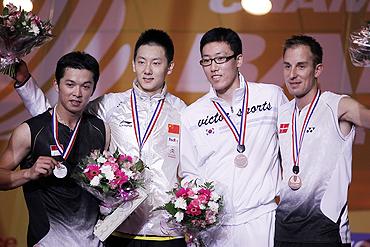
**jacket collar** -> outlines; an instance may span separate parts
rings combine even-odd
[[[244,93],[244,89],[247,82],[244,78],[244,77],[240,72],[238,73],[240,86],[233,92],[233,101],[239,101],[243,99]],[[218,97],[217,94],[213,88],[211,84],[210,86],[210,89],[208,94],[210,99],[211,100],[217,102],[223,102],[224,100]]]
[[[153,95],[150,95],[146,92],[145,92],[138,87],[138,83],[136,79],[133,82],[133,89],[135,93],[136,97],[140,98],[142,100],[154,100],[158,101],[159,100],[164,99],[167,93],[167,86],[165,82],[164,85],[160,93],[157,93]]]

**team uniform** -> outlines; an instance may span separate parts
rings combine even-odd
[[[315,244],[322,244],[319,246],[345,246],[341,244],[350,245],[350,234],[348,218],[348,208],[347,203],[348,187],[351,181],[352,146],[356,129],[353,127],[348,135],[344,136],[340,129],[338,121],[338,104],[342,96],[329,92],[323,92],[319,98],[316,106],[304,130],[304,135],[299,154],[299,171],[298,175],[303,183],[299,189],[293,191],[288,185],[288,180],[293,174],[293,151],[292,144],[295,133],[292,133],[292,115],[296,106],[294,99],[281,108],[278,121],[279,131],[279,143],[281,152],[283,169],[283,180],[281,184],[280,201],[276,214],[276,232],[275,236],[276,246],[317,246]],[[296,136],[300,136],[304,121],[310,106],[306,105],[296,117]]]
[[[177,182],[177,173],[179,158],[180,111],[186,106],[183,101],[167,92],[167,88],[165,84],[161,92],[155,95],[151,96],[140,90],[134,81],[133,88],[121,93],[113,93],[107,94],[89,103],[88,110],[96,115],[109,125],[111,132],[110,150],[114,151],[117,149],[121,152],[135,156],[139,156],[140,151],[135,132],[135,128],[132,109],[132,90],[134,91],[137,103],[137,114],[139,122],[139,129],[142,136],[144,135],[150,123],[160,101],[163,100],[163,106],[156,122],[141,151],[141,158],[145,165],[150,168],[146,171],[146,177],[151,178],[145,188],[149,196],[122,224],[113,235],[125,238],[132,238],[140,240],[152,240],[160,242],[163,240],[173,240],[176,246],[180,246],[185,245],[182,234],[166,227],[167,217],[167,213],[162,210],[153,210],[163,205],[170,200],[170,196],[166,192],[171,190]],[[40,95],[42,93],[31,79],[23,86],[17,89],[26,106],[31,112],[36,113],[38,108],[43,106],[36,106],[36,99],[45,103],[44,97]],[[123,240],[116,239],[115,242],[119,245]],[[163,238],[158,238],[153,236],[163,236]]]
[[[29,213],[29,222],[27,238],[28,242],[28,246],[64,246],[66,247],[77,246],[85,247],[102,246],[102,243],[93,234],[93,228],[97,221],[99,212],[98,201],[90,194],[77,185],[70,176],[73,170],[80,160],[88,155],[94,149],[104,150],[105,140],[105,129],[104,124],[100,119],[88,114],[83,114],[77,135],[72,150],[64,164],[68,170],[67,176],[63,178],[58,178],[53,175],[29,182],[23,185],[23,190]],[[20,163],[20,169],[27,169],[33,166],[39,156],[50,156],[54,158],[58,161],[63,161],[59,152],[54,148],[56,145],[53,138],[52,125],[52,116],[47,110],[45,113],[26,121],[30,129],[31,135],[31,151],[24,160]],[[66,126],[59,123],[58,139],[63,146],[67,146],[73,132]]]
[[[182,113],[181,120],[180,175],[188,179],[200,178],[217,182],[216,186],[224,196],[226,216],[220,231],[214,236],[212,246],[273,246],[274,222],[276,204],[274,200],[277,192],[280,175],[277,136],[277,120],[278,108],[288,100],[278,86],[268,84],[248,82],[248,100],[245,142],[245,149],[244,153],[248,160],[247,166],[243,168],[236,167],[234,160],[238,153],[236,149],[238,144],[225,121],[213,102],[219,103],[236,126],[240,125],[241,120],[243,100],[246,84],[243,77],[240,73],[240,88],[236,89],[233,96],[232,106],[217,96],[212,87],[207,94],[186,108]]]

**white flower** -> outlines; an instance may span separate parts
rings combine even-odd
[[[175,204],[175,208],[178,208],[186,210],[187,206],[186,201],[183,197],[178,197],[180,198],[177,198],[174,204]]]
[[[213,201],[217,201],[221,198],[220,197],[217,193],[218,192],[213,191],[211,194],[210,200],[211,199]]]
[[[92,180],[90,181],[90,185],[96,187],[94,186],[98,186],[100,183],[100,176],[94,176]]]
[[[195,194],[198,194],[198,191],[202,188],[198,187],[193,187],[192,189]]]
[[[219,206],[219,204],[215,202],[211,201],[210,202],[209,200],[208,205],[210,209],[211,210],[215,212],[218,212]]]
[[[40,33],[40,29],[39,28],[36,24],[32,23],[31,26],[31,31],[36,35],[38,35]]]
[[[128,177],[129,178],[130,178],[134,175],[136,174],[130,170],[126,169],[122,169],[122,170]]]
[[[207,208],[206,207],[204,204],[200,204],[199,207],[202,211],[203,210]]]
[[[114,179],[115,177],[114,173],[111,166],[109,165],[104,165],[100,168],[101,172],[106,176],[104,177],[110,181]]]
[[[182,221],[184,217],[184,213],[182,212],[177,212],[175,215],[176,220],[177,222],[181,222]]]
[[[108,160],[103,156],[99,156],[97,160],[98,163],[104,163]]]

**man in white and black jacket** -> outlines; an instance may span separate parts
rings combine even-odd
[[[184,110],[181,116],[180,161],[180,175],[188,180],[198,178],[215,181],[216,187],[222,190],[225,201],[226,217],[220,228],[221,232],[214,236],[212,246],[262,246],[266,247],[273,246],[274,228],[276,203],[274,199],[277,194],[278,184],[281,178],[280,174],[277,135],[277,118],[278,110],[287,100],[281,88],[276,85],[250,82],[238,71],[243,62],[242,43],[237,33],[230,29],[219,27],[205,33],[200,42],[201,59],[200,64],[211,86],[209,92]]]

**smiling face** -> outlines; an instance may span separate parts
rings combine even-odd
[[[218,64],[213,60],[210,66],[203,66],[203,70],[208,80],[211,84],[214,89],[219,96],[227,93],[232,92],[239,87],[239,82],[238,71],[242,64],[242,53],[234,58],[232,58],[224,63]],[[202,59],[213,59],[219,57],[228,57],[234,55],[234,54],[229,45],[225,42],[212,42],[205,45],[202,50]]]
[[[90,70],[82,69],[66,68],[63,76],[60,80],[58,84],[55,80],[56,89],[58,93],[58,104],[66,111],[73,114],[81,114],[85,108],[88,103],[91,96],[93,92],[94,81],[93,80],[93,74]]]
[[[320,75],[324,66],[321,64],[314,65],[313,55],[309,47],[305,45],[296,45],[286,50],[283,58],[284,68],[284,77],[285,83],[290,94],[291,94],[298,100],[303,102],[303,106],[309,103],[315,95],[318,87],[317,83],[317,79]]]
[[[138,48],[136,57],[133,62],[133,70],[136,74],[138,85],[140,89],[152,95],[160,92],[164,84],[166,76],[172,72],[174,65],[173,61],[168,62],[166,56],[164,47],[154,44],[152,45],[143,45]]]

